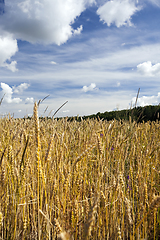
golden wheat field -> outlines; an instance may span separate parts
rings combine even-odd
[[[124,240],[160,239],[160,122],[137,123],[133,121],[126,122],[120,121],[84,120],[77,122],[75,118],[71,123],[65,118],[60,120],[52,119],[38,119],[37,103],[35,103],[32,119],[16,119],[9,117],[0,119],[0,239],[8,240],[31,239],[62,239],[87,240],[91,239]]]

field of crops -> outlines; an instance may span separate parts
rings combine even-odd
[[[131,120],[128,122],[117,121],[83,120],[77,123],[76,119],[70,122],[66,118],[58,121],[54,119],[38,119],[38,113],[37,104],[35,103],[32,119],[15,119],[7,117],[0,120],[0,239],[8,240],[31,239],[63,239],[86,240],[92,239],[125,240],[160,239],[160,125],[159,121],[137,124]]]

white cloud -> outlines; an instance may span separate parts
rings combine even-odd
[[[4,67],[6,67],[13,72],[14,72],[18,71],[17,67],[16,69],[17,61],[13,61],[9,64],[5,63],[1,66]]]
[[[85,92],[96,90],[97,88],[96,89],[96,84],[95,83],[91,83],[90,86],[86,87],[88,86],[83,86],[83,87],[82,91]]]
[[[139,11],[141,9],[140,7],[136,7],[136,4],[134,0],[110,0],[112,1],[107,1],[104,5],[100,6],[98,10],[97,9],[97,14],[101,16],[100,17],[101,21],[104,21],[109,27],[111,24],[115,24],[118,27],[125,25],[131,26],[132,25],[131,20],[131,16],[135,14],[135,12]]]
[[[82,24],[80,27],[75,30],[74,31],[74,35],[78,35],[82,32],[83,28]]]
[[[30,97],[32,98],[26,98],[25,102],[26,104],[30,104],[34,103],[34,98]]]
[[[61,111],[64,113],[70,112],[70,110],[63,110],[65,111]]]
[[[160,103],[160,93],[159,91],[157,96],[153,95],[154,96],[143,96],[139,98],[138,97],[137,106],[141,106],[143,107],[149,105],[156,105]],[[135,96],[132,100],[133,104],[136,100],[136,97]]]
[[[156,74],[160,74],[160,63],[158,63],[154,65],[152,65],[151,61],[147,61],[147,62],[142,63],[138,65],[137,64],[137,68],[138,72],[139,72],[144,75],[149,76],[147,77],[158,75]]]
[[[50,43],[54,43],[58,45],[65,43],[70,37],[76,33],[80,33],[82,29],[82,26],[74,30],[71,25],[75,20],[87,7],[95,2],[95,0],[34,0],[15,0],[14,4],[10,1],[6,1],[6,9],[7,9],[1,18],[1,25],[4,30],[14,35],[15,38],[28,41],[34,43],[38,42],[47,44]]]
[[[13,92],[11,87],[8,86],[10,85],[1,82],[1,87],[2,89],[1,93],[1,97],[4,96],[3,102],[10,103],[19,103],[23,100],[22,99],[18,98],[12,98]]]
[[[49,62],[54,65],[58,64],[54,61]]]
[[[14,98],[12,97],[14,93],[17,94],[22,94],[24,90],[28,88],[30,85],[26,83],[23,83],[16,87],[14,86],[11,88],[8,84],[1,82],[1,87],[2,91],[0,93],[0,97],[2,98],[4,96],[3,102],[6,103],[18,103],[22,102],[22,99],[20,98]],[[30,101],[31,103],[31,100]]]
[[[120,87],[121,83],[119,82],[117,82],[117,87]]]
[[[31,85],[27,83],[24,83],[20,84],[20,85],[16,87],[14,85],[13,89],[14,93],[20,94],[30,86]]]
[[[15,55],[18,50],[17,41],[18,40],[13,39],[11,36],[7,35],[5,36],[0,36],[0,67],[6,67],[13,72],[15,72],[17,71],[16,66],[17,62],[15,61],[11,61],[10,63],[6,62],[7,60],[10,61],[11,57]]]

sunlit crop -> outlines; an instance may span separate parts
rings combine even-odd
[[[116,121],[84,120],[77,122],[75,118],[71,123],[65,118],[60,120],[52,119],[38,119],[37,104],[35,104],[32,119],[16,119],[9,117],[0,119],[0,221],[0,239],[77,239],[107,239],[112,240],[125,239],[160,239],[160,125],[159,121],[137,124],[136,122]]]

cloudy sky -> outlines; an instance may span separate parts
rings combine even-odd
[[[0,109],[0,115],[12,114],[16,117],[23,117],[32,114],[34,101],[38,101],[48,96],[40,105],[39,110],[39,116],[52,116],[56,110],[66,101],[69,102],[58,112],[57,116],[67,116],[86,115],[118,109],[127,109],[134,105],[138,89],[140,88],[140,92],[138,101],[138,105],[144,106],[151,104],[159,104],[160,100],[160,0],[4,0],[0,0],[0,99],[3,99]]]

